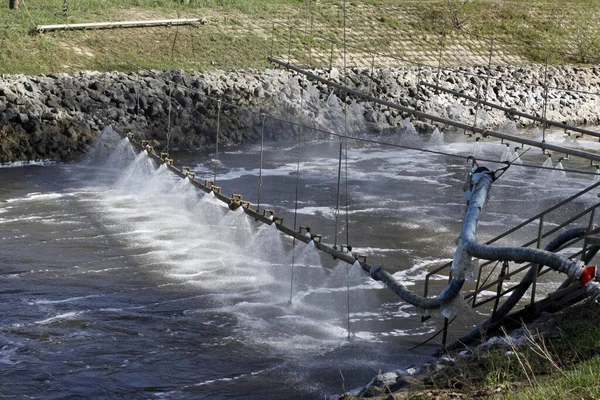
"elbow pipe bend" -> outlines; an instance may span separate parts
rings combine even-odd
[[[371,277],[384,283],[403,300],[416,307],[425,310],[438,309],[449,303],[458,296],[464,284],[465,271],[460,269],[465,267],[456,268],[455,265],[464,265],[467,260],[463,259],[468,256],[459,245],[455,255],[452,269],[456,272],[448,285],[437,297],[431,298],[417,295],[409,290],[399,282],[381,266],[376,265],[371,268],[370,273]],[[461,236],[465,236],[472,232],[474,236],[479,218],[487,197],[493,178],[493,173],[485,168],[481,168],[476,170],[472,177],[472,181],[473,185],[470,191],[470,199],[468,208],[466,213]]]
[[[468,333],[464,339],[467,340],[473,340],[481,337],[481,331],[486,329],[492,323],[506,316],[518,303],[529,288],[533,281],[534,274],[538,273],[542,265],[532,265],[526,274],[506,301],[497,309],[493,320],[492,317],[487,319],[477,328]],[[580,227],[571,229],[562,233],[556,237],[546,246],[544,250],[552,252],[556,251],[564,244],[587,233],[588,229],[584,227]]]
[[[390,289],[404,301],[422,310],[429,310],[438,309],[449,303],[460,293],[465,281],[453,278],[446,288],[436,298],[429,298],[415,294],[400,283],[389,273],[382,267],[382,266],[376,265],[370,269],[370,276],[375,280],[382,281]]]

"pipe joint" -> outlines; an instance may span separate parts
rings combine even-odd
[[[383,267],[380,265],[376,265],[372,266],[369,273],[372,279],[378,281],[380,280],[379,275],[379,274]]]

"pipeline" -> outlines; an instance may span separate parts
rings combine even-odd
[[[265,214],[251,208],[249,203],[242,207],[244,212],[257,220],[270,225],[274,223],[278,230],[305,243],[313,242],[318,249],[336,258],[351,264],[358,262],[363,270],[367,271],[374,280],[381,281],[404,301],[418,308],[425,310],[440,309],[447,305],[458,296],[465,282],[466,273],[472,265],[472,257],[504,261],[529,262],[547,266],[559,272],[566,273],[570,279],[579,279],[593,299],[600,298],[600,270],[595,267],[585,268],[584,264],[549,251],[525,248],[495,247],[479,244],[476,240],[477,225],[494,179],[494,173],[483,167],[471,170],[471,189],[466,193],[469,201],[458,246],[455,253],[451,269],[453,276],[450,283],[437,297],[431,298],[416,295],[399,282],[380,265],[371,266],[357,254],[342,251],[321,242],[319,236],[296,231],[284,225],[281,220],[277,223],[275,218],[270,218]],[[190,178],[190,171],[184,172],[185,167],[180,170],[173,165],[172,160],[157,155],[151,147],[137,144],[141,149],[148,150],[147,154],[158,162],[166,164],[167,168],[182,178]],[[220,188],[208,186],[208,182],[203,184],[191,176],[190,183],[208,193],[212,193],[218,199],[231,206],[231,199],[220,192]],[[580,279],[584,273],[585,280]]]
[[[374,266],[369,273],[373,279],[382,281],[403,300],[423,310],[439,309],[450,303],[453,299],[457,297],[465,281],[465,275],[471,265],[471,257],[490,260],[511,261],[519,263],[530,262],[541,266],[545,265],[556,271],[567,274],[570,279],[579,279],[592,299],[600,298],[600,270],[595,267],[585,267],[583,262],[570,259],[547,250],[543,250],[520,247],[496,247],[480,244],[476,240],[477,225],[494,179],[494,173],[485,168],[474,169],[471,179],[471,190],[466,194],[470,197],[461,234],[451,269],[454,273],[452,280],[443,292],[435,298],[429,298],[415,295],[398,282],[380,266]],[[555,239],[549,246],[554,247],[571,236],[581,234],[577,229]]]
[[[463,337],[460,341],[469,341],[477,339],[481,337],[481,333],[485,331],[491,324],[503,318],[516,306],[533,282],[534,276],[538,274],[543,265],[533,265],[519,283],[509,297],[496,311],[496,312],[476,328]],[[544,249],[550,252],[555,252],[565,244],[574,239],[580,238],[588,232],[588,227],[579,227],[568,230],[562,233],[551,241]],[[584,262],[590,261],[587,258]]]

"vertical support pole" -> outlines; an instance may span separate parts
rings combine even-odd
[[[343,140],[340,136],[339,150],[338,167],[337,187],[336,200],[335,223],[334,244],[333,248],[337,250],[338,226],[339,213],[340,197],[341,175],[342,156],[343,146]]]
[[[216,138],[215,143],[216,143],[215,152],[214,175],[213,180],[213,185],[216,185],[217,181],[217,175],[219,159],[219,145],[220,125],[221,103],[220,99],[218,102],[217,124],[216,134]]]
[[[533,277],[533,280],[531,288],[531,300],[530,304],[533,305],[535,302],[536,289],[537,281],[537,277],[540,271],[536,270]],[[541,248],[542,234],[543,232],[544,216],[543,214],[540,218],[538,230],[537,247],[539,249]]]
[[[107,77],[108,73],[107,58],[108,51],[104,49],[104,68],[103,87],[103,91],[104,95],[108,97],[107,94]],[[105,101],[103,102],[104,106],[104,123],[106,124],[108,121],[108,105],[109,101]]]
[[[67,0],[63,0],[63,17],[65,17],[66,19],[68,12],[68,2]]]
[[[9,9],[18,9],[19,7],[19,0],[9,0]]]
[[[548,60],[549,54],[547,49],[546,51],[545,63],[544,86],[543,112],[542,118],[543,120],[542,143],[545,143],[546,130],[547,126],[546,117],[547,109],[548,87],[547,77],[548,69]]]
[[[596,209],[594,208],[590,213],[590,217],[587,228],[588,232],[592,231],[593,230],[595,226],[594,222]],[[582,260],[586,257],[587,245],[588,241],[589,240],[585,239],[584,240],[581,257],[580,259]]]
[[[481,86],[481,82],[478,78],[477,83],[477,102],[475,106],[473,128],[475,128],[477,127],[477,123],[478,113],[479,112],[481,99],[480,98]]]
[[[306,15],[304,27],[303,51],[303,57],[305,61],[306,59],[307,45],[307,34],[308,28],[309,8],[309,0],[305,0],[306,8]]]
[[[137,75],[136,106],[136,125],[138,137],[140,136],[140,117],[139,119],[140,111],[140,96],[141,88],[139,70],[138,71],[136,75]]]
[[[334,43],[332,40],[331,44],[329,68],[330,76],[331,74],[332,67],[333,61]],[[330,77],[331,79],[331,76]]]
[[[498,278],[497,285],[497,291],[492,312],[491,317],[491,322],[495,321],[497,309],[498,307],[503,286],[503,282],[506,276],[509,266],[508,261],[504,261]]]
[[[271,57],[273,56],[274,46],[275,27],[275,23],[273,22],[272,26],[271,43],[270,55]]]
[[[309,65],[312,65],[312,41],[314,37],[313,34],[313,21],[314,19],[312,11],[312,3],[308,0],[309,2],[310,25],[310,31],[311,43],[309,47]]]
[[[292,29],[293,29],[290,25],[289,29],[288,46],[288,65],[291,61],[291,51],[292,33]]]
[[[371,66],[370,78],[369,89],[369,94],[374,97],[375,97],[374,88],[374,66],[375,58],[375,54],[373,51],[372,55]],[[372,105],[373,111],[375,111],[375,102],[373,102]]]
[[[487,101],[489,86],[489,84],[491,73],[492,60],[494,47],[494,39],[492,36],[490,43],[490,50],[488,62],[488,66],[486,80],[486,85],[484,93],[484,101]]]
[[[439,51],[438,65],[438,69],[436,79],[436,86],[439,86],[441,71],[443,52],[445,37],[446,36],[445,31],[445,26],[442,30],[441,35]],[[436,90],[436,94],[439,94],[439,90],[437,88]]]
[[[442,340],[442,344],[444,347],[446,346],[447,338],[449,323],[449,319],[445,317],[444,318],[443,335]],[[448,278],[448,282],[449,284],[452,280],[453,274],[452,270],[450,270]]]

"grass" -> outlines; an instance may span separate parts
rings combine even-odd
[[[266,57],[271,54],[285,60],[316,65],[343,65],[344,11],[340,0],[188,0],[69,0],[67,14],[63,16],[63,0],[21,0],[20,10],[3,9],[0,18],[0,73],[34,74],[83,70],[134,70],[138,68],[198,70],[268,67]],[[600,35],[597,21],[600,14],[600,2],[581,0],[566,2],[535,0],[494,1],[490,0],[428,0],[421,2],[410,0],[347,0],[346,7],[347,65],[376,66],[405,65],[414,62],[437,65],[442,28],[446,31],[445,48],[442,61],[444,65],[487,63],[491,36],[495,38],[493,64],[510,64],[544,62],[548,48],[550,63],[591,63],[600,51]],[[193,26],[120,29],[97,31],[65,31],[40,34],[33,33],[35,25],[48,24],[188,17],[207,17],[207,25]],[[373,51],[396,58],[374,57]]]
[[[575,399],[594,399],[600,397],[600,305],[582,304],[562,312],[555,317],[556,324],[551,334],[546,337],[538,337],[534,331],[526,331],[527,346],[496,346],[477,350],[467,358],[459,360],[455,366],[430,377],[424,386],[416,388],[410,392],[394,394],[395,399],[417,399],[486,398],[524,400]]]

